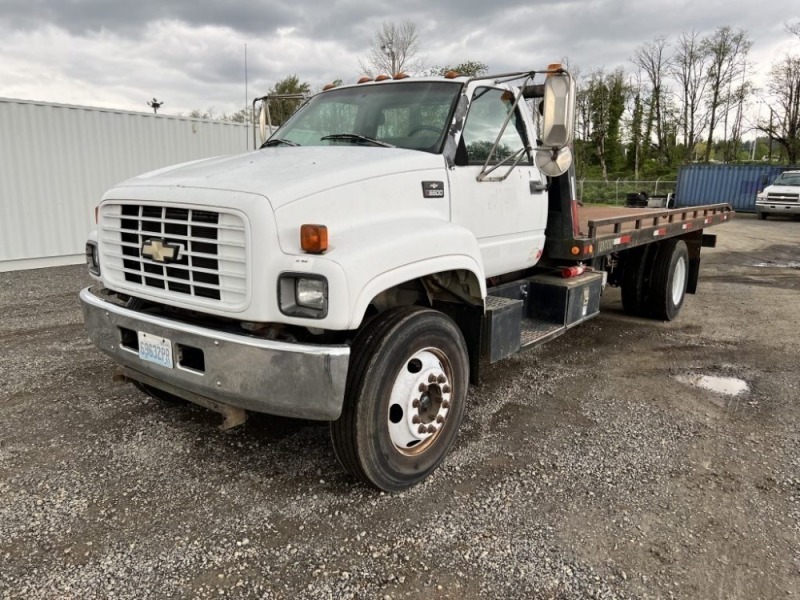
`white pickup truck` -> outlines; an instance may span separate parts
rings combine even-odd
[[[765,220],[769,214],[800,215],[800,170],[788,170],[783,172],[769,185],[756,195],[756,211],[760,220]]]
[[[437,78],[386,77],[328,89],[310,99],[256,151],[165,168],[121,183],[106,193],[99,206],[97,226],[87,244],[87,264],[98,284],[80,293],[89,338],[118,363],[117,375],[158,398],[181,397],[223,413],[225,428],[244,422],[246,411],[329,421],[334,451],[344,469],[377,488],[396,492],[419,482],[439,465],[454,441],[465,409],[468,384],[479,380],[480,366],[548,341],[598,313],[604,285],[621,285],[624,308],[630,314],[668,320],[675,318],[687,294],[696,290],[701,247],[715,243],[703,230],[733,217],[728,204],[670,210],[578,208],[570,165],[574,94],[573,78],[556,64],[545,69],[469,79],[453,73]]]

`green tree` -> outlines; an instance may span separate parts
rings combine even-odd
[[[631,103],[631,115],[629,125],[630,142],[627,157],[627,167],[633,171],[634,179],[638,180],[642,157],[643,127],[644,108],[642,98],[641,84],[637,77],[637,82],[635,86],[630,86],[632,98]]]
[[[281,125],[297,110],[302,102],[302,99],[278,99],[270,102],[270,116],[273,125]],[[296,74],[287,77],[277,82],[273,88],[269,91],[269,95],[286,95],[293,94],[308,95],[310,92],[310,84],[306,82],[301,82]]]
[[[428,76],[443,76],[450,71],[454,71],[463,76],[472,77],[477,77],[486,74],[489,69],[488,65],[482,62],[473,60],[468,60],[453,66],[434,66],[427,70],[424,74]]]
[[[252,123],[252,108],[248,107],[235,112],[231,114],[222,114],[218,120],[231,122],[238,123]]]
[[[624,72],[621,68],[611,73],[606,73],[603,69],[599,69],[590,76],[587,88],[589,109],[592,130],[590,136],[594,144],[596,158],[600,166],[603,179],[607,181],[609,171],[618,170],[622,165],[622,151],[620,141],[620,130],[621,118],[624,110],[627,93],[627,87],[624,82]]]
[[[648,115],[648,134],[647,139],[649,143],[649,133],[655,124],[658,157],[664,159],[667,155],[667,145],[665,132],[664,105],[664,99],[667,91],[664,82],[664,78],[671,64],[672,57],[668,55],[669,42],[665,36],[659,36],[654,41],[645,43],[637,49],[632,61],[645,73],[650,85],[650,107]]]
[[[681,119],[681,127],[684,144],[683,162],[689,162],[693,160],[695,147],[698,141],[702,136],[708,115],[703,110],[708,82],[707,64],[709,59],[708,45],[704,43],[697,32],[693,30],[688,33],[682,33],[677,40],[676,50],[671,69],[671,74],[678,84],[682,112]]]
[[[768,88],[775,100],[773,104],[768,105],[770,115],[769,122],[763,121],[758,124],[758,129],[768,135],[770,139],[778,143],[784,151],[789,164],[796,164],[800,158],[800,57],[788,55],[772,64],[770,71]]]
[[[744,72],[746,58],[752,44],[744,30],[734,31],[729,25],[719,28],[703,41],[704,49],[708,54],[709,58],[708,83],[709,89],[708,101],[709,115],[707,144],[705,158],[705,162],[709,161],[713,143],[713,134],[723,113],[727,115],[725,107],[729,106],[728,91]]]

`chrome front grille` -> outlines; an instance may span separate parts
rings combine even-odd
[[[206,305],[210,302],[230,308],[241,306],[247,299],[247,230],[243,217],[238,213],[225,211],[127,202],[102,205],[99,225],[101,237],[101,268],[109,282],[124,282],[124,287],[145,290],[158,297],[174,296],[185,302]],[[160,248],[168,248],[167,255],[177,251],[177,257],[152,254],[154,244]]]
[[[769,193],[767,196],[767,200],[773,202],[798,202],[798,194],[784,193]]]

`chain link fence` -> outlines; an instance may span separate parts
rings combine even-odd
[[[625,204],[627,194],[645,192],[649,197],[658,196],[665,196],[670,193],[674,194],[676,187],[676,180],[665,180],[660,178],[654,181],[632,180],[624,180],[620,179],[604,181],[604,180],[577,179],[578,198],[582,203]]]

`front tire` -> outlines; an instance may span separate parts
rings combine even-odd
[[[341,417],[331,424],[331,437],[337,459],[348,472],[380,490],[395,492],[409,488],[431,474],[443,460],[455,440],[465,409],[469,372],[467,348],[462,334],[452,319],[437,311],[418,307],[396,307],[376,316],[354,340],[344,406]]]
[[[766,220],[767,218],[767,213],[765,212],[758,212],[758,216],[759,220]]]

